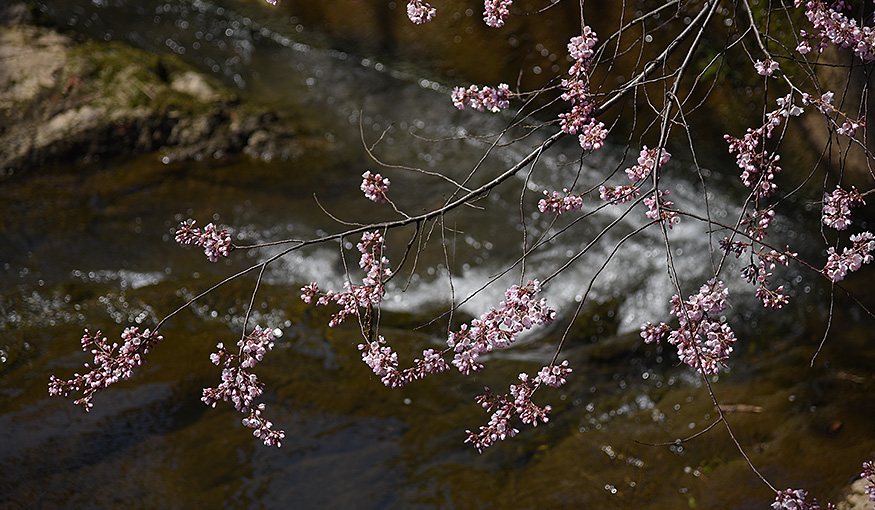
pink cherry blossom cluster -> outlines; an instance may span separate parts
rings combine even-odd
[[[385,294],[384,282],[392,275],[388,259],[383,255],[384,249],[384,237],[378,232],[364,232],[361,242],[356,245],[361,255],[359,266],[367,272],[360,285],[356,285],[347,280],[344,284],[344,292],[329,291],[323,294],[315,282],[308,284],[301,289],[302,293],[301,298],[306,303],[325,306],[334,301],[343,308],[332,316],[329,326],[335,327],[344,322],[348,316],[359,316],[359,307],[371,307],[379,304]]]
[[[424,349],[422,359],[414,359],[413,366],[399,371],[398,355],[386,344],[384,337],[380,336],[375,340],[364,343],[358,345],[358,349],[362,352],[362,359],[382,381],[388,387],[397,388],[415,380],[421,379],[427,375],[439,373],[449,370],[449,366],[444,359],[442,353],[433,349]]]
[[[553,191],[551,195],[547,190],[543,192],[546,198],[540,200],[538,204],[538,208],[542,213],[559,214],[566,212],[578,210],[582,208],[583,202],[580,194],[577,195],[571,194],[567,188],[563,188],[563,192],[566,196],[561,196],[558,191]]]
[[[594,49],[598,41],[597,34],[588,26],[584,26],[581,35],[571,38],[567,46],[570,55],[574,62],[568,72],[569,77],[562,81],[561,86],[565,91],[561,96],[563,100],[571,103],[571,112],[559,114],[561,130],[569,134],[579,134],[579,143],[584,150],[597,150],[603,146],[607,131],[604,124],[591,117],[593,106],[589,84],[589,73],[594,63],[595,53]]]
[[[837,127],[836,132],[844,136],[853,137],[860,127],[865,126],[865,118],[853,119],[843,112],[836,110],[832,103],[834,98],[834,92],[827,91],[818,98],[806,93],[802,93],[802,101],[803,105],[813,104],[819,112],[828,117],[837,112],[844,120],[841,126]]]
[[[843,8],[843,2],[830,6],[820,0],[812,0],[805,3],[806,7],[805,15],[819,33],[815,36],[801,30],[800,36],[804,39],[797,48],[798,53],[807,54],[812,50],[809,39],[821,38],[816,48],[821,53],[827,45],[827,41],[843,48],[853,48],[854,53],[860,58],[867,61],[875,59],[875,29],[867,26],[858,26],[856,20],[849,18],[839,11]],[[803,4],[803,0],[794,0],[797,8]]]
[[[496,88],[485,86],[482,89],[476,85],[472,85],[467,88],[457,87],[452,91],[451,96],[454,106],[460,110],[464,110],[467,105],[479,111],[489,110],[494,113],[509,107],[509,99],[511,94],[508,84],[502,83]]]
[[[522,332],[535,326],[552,323],[556,315],[556,311],[546,306],[546,299],[535,300],[533,296],[542,290],[538,280],[532,280],[523,287],[514,285],[505,292],[505,299],[497,310],[493,308],[471,322],[470,328],[466,324],[461,326],[460,331],[450,334],[447,343],[455,354],[452,363],[461,372],[466,375],[482,369],[483,365],[478,362],[480,355],[511,345]]]
[[[546,366],[541,369],[536,377],[536,381],[544,384],[548,386],[556,388],[560,387],[566,383],[566,375],[573,371],[568,366],[568,361],[564,360],[561,364],[557,365]]]
[[[733,253],[738,258],[745,253],[747,249],[752,244],[741,241],[734,241],[727,237],[723,237],[725,238],[719,241],[719,245],[722,249],[728,253]]]
[[[849,137],[853,137],[859,128],[865,126],[865,119],[855,120],[847,118],[839,128],[837,128],[836,132],[841,135]]]
[[[850,219],[850,208],[866,204],[861,194],[852,186],[851,191],[846,191],[837,186],[833,192],[828,194],[824,193],[822,216],[822,221],[824,225],[839,230],[845,230],[852,222]]]
[[[790,257],[794,257],[799,254],[790,252],[788,246],[785,252],[780,252],[762,247],[759,252],[754,254],[758,262],[750,264],[741,270],[741,274],[750,284],[758,286],[756,293],[757,298],[761,300],[764,306],[773,309],[780,309],[789,302],[788,296],[783,293],[786,288],[782,285],[773,290],[767,288],[770,283],[768,279],[773,275],[772,271],[776,268],[777,264],[788,265]]]
[[[617,204],[631,200],[640,196],[640,190],[637,186],[628,185],[615,187],[603,185],[599,187],[599,197],[603,200]]]
[[[650,219],[659,221],[665,224],[670,228],[680,220],[676,211],[669,209],[674,203],[663,198],[671,193],[667,190],[658,190],[653,195],[643,199],[644,205],[648,207],[648,211],[644,214]]]
[[[283,430],[272,430],[273,424],[261,415],[265,408],[265,403],[260,403],[250,411],[250,415],[242,420],[243,425],[253,429],[253,436],[261,439],[266,446],[274,446],[281,447],[285,434]]]
[[[816,109],[823,114],[828,116],[835,112],[835,108],[832,103],[834,99],[834,93],[830,91],[827,91],[818,98],[807,93],[802,93],[802,104],[806,106],[810,104],[815,106]]]
[[[662,166],[669,161],[671,155],[667,150],[662,149],[657,165],[657,155],[658,149],[649,149],[644,145],[637,160],[638,164],[626,169],[625,172],[631,181],[635,182],[643,180],[649,175],[651,171]]]
[[[774,61],[769,58],[768,57],[765,61],[757,60],[754,65],[755,69],[757,73],[763,76],[771,76],[779,67],[778,62]]]
[[[765,209],[758,210],[753,213],[745,213],[745,218],[740,224],[745,234],[750,238],[756,241],[762,241],[768,235],[767,230],[771,222],[775,216],[775,211],[769,207]]]
[[[520,431],[511,424],[512,416],[517,415],[524,424],[530,424],[535,427],[540,423],[548,423],[551,406],[540,407],[532,402],[532,396],[541,384],[558,387],[566,382],[565,376],[572,371],[566,360],[559,365],[543,367],[535,378],[530,378],[525,372],[519,375],[520,384],[510,385],[509,394],[497,395],[487,387],[484,394],[474,398],[486,411],[492,413],[488,424],[480,427],[479,432],[466,431],[468,437],[465,442],[470,443],[480,452],[497,442],[516,435]]]
[[[484,20],[487,25],[491,27],[498,28],[503,27],[507,18],[509,15],[509,8],[512,4],[513,0],[484,0]]]
[[[137,327],[127,327],[121,335],[123,342],[121,346],[117,343],[110,344],[99,330],[94,335],[86,329],[81,341],[83,351],[93,354],[93,362],[84,365],[88,372],[81,374],[75,373],[72,379],[66,381],[51,375],[48,387],[49,396],[65,396],[82,391],[83,397],[74,401],[76,405],[83,404],[86,411],[90,411],[93,406],[92,399],[96,393],[119,381],[130,378],[135,368],[141,366],[145,361],[143,357],[164,338],[147,329],[141,333]]]
[[[732,345],[737,339],[728,324],[719,321],[717,317],[728,305],[728,290],[720,280],[712,279],[701,287],[698,293],[683,302],[676,294],[670,301],[672,308],[670,313],[678,319],[679,325],[676,330],[664,323],[657,326],[649,322],[641,327],[641,336],[646,343],[658,342],[667,337],[669,343],[676,346],[681,361],[707,374],[717,374],[718,365],[728,358],[733,349]]]
[[[193,219],[188,219],[181,223],[176,233],[175,238],[176,242],[185,245],[192,244],[203,248],[205,254],[211,262],[216,262],[219,257],[228,257],[230,252],[233,248],[230,235],[226,228],[218,229],[214,224],[210,223],[205,226],[203,230],[199,228],[194,228],[196,221]]]
[[[237,354],[228,351],[222,343],[217,344],[218,351],[210,355],[211,361],[217,366],[223,367],[221,376],[222,382],[215,388],[204,388],[202,402],[214,408],[219,401],[231,401],[238,411],[250,414],[242,420],[244,426],[255,429],[253,435],[263,441],[265,445],[280,447],[285,434],[282,430],[272,430],[272,423],[261,416],[265,407],[263,403],[253,405],[253,401],[263,393],[264,385],[251,370],[262,360],[265,354],[273,348],[275,339],[272,330],[257,326],[255,330],[237,343],[239,350]]]
[[[432,8],[428,3],[422,0],[409,0],[407,7],[407,14],[409,19],[416,24],[422,24],[431,21],[436,14],[436,9]]]
[[[859,475],[870,483],[865,488],[866,493],[869,497],[869,502],[875,502],[875,462],[871,461],[867,461],[863,463],[863,472]]]
[[[391,183],[388,178],[383,177],[378,173],[372,174],[369,170],[362,174],[363,180],[360,187],[363,192],[368,199],[375,202],[381,202],[385,203],[388,199],[386,194]]]
[[[754,195],[758,197],[769,197],[777,187],[773,181],[776,174],[782,170],[777,164],[781,156],[770,153],[765,147],[765,140],[771,138],[774,128],[781,124],[782,119],[792,116],[798,116],[803,112],[802,108],[793,104],[791,94],[776,100],[779,108],[767,114],[767,121],[762,127],[755,129],[748,128],[746,133],[742,139],[735,138],[727,134],[723,137],[729,144],[729,153],[736,153],[736,163],[742,171],[741,178],[745,186],[754,189]]]
[[[808,495],[807,491],[799,489],[794,490],[788,488],[777,493],[775,500],[771,505],[774,510],[836,510],[836,506],[829,502],[825,508],[820,506],[816,499],[808,500]]]
[[[850,237],[854,247],[844,249],[841,255],[836,252],[834,247],[829,247],[828,252],[828,260],[822,272],[834,282],[838,282],[844,279],[847,273],[859,270],[863,264],[867,264],[871,262],[873,257],[870,253],[875,247],[875,235],[867,231]]]

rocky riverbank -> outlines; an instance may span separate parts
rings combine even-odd
[[[25,4],[15,3],[0,9],[0,172],[5,175],[71,161],[92,161],[111,156],[160,151],[165,161],[217,157],[241,152],[262,160],[294,160],[303,153],[302,139],[292,121],[269,108],[241,101],[236,93],[213,78],[198,72],[173,56],[150,53],[116,42],[77,41],[55,29],[39,26]]]

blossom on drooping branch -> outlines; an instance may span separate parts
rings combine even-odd
[[[768,58],[764,61],[757,60],[754,65],[755,69],[757,73],[763,76],[771,76],[779,67],[779,63]]]
[[[559,214],[566,212],[578,210],[582,208],[583,203],[581,195],[571,194],[567,188],[563,188],[563,192],[566,196],[560,196],[559,192],[555,191],[551,194],[544,190],[544,194],[546,198],[540,200],[538,204],[538,208],[542,213]]]
[[[489,27],[499,28],[504,26],[506,20],[509,15],[509,8],[514,0],[484,0],[484,21]]]
[[[599,195],[602,200],[614,203],[623,203],[639,196],[640,196],[640,190],[638,187],[629,185],[615,187],[603,185],[599,187]]]
[[[407,7],[407,14],[409,19],[416,24],[422,24],[431,21],[436,14],[436,9],[431,7],[428,3],[422,0],[409,0]]]
[[[728,290],[722,282],[712,279],[701,287],[698,292],[685,301],[681,300],[676,294],[670,301],[672,308],[670,313],[676,317],[679,323],[678,329],[674,329],[664,323],[656,326],[649,322],[641,327],[641,336],[646,343],[658,342],[667,337],[669,343],[676,346],[680,360],[705,374],[716,374],[718,368],[733,350],[732,344],[737,340],[729,325],[719,320],[718,316],[728,305]]]
[[[263,441],[265,445],[280,447],[285,434],[283,430],[273,430],[271,422],[263,418],[262,413],[266,406],[262,403],[253,405],[254,399],[262,395],[265,386],[252,371],[258,362],[262,361],[265,354],[273,348],[275,339],[272,330],[257,326],[252,332],[238,342],[238,353],[232,353],[221,343],[217,344],[218,351],[210,355],[211,363],[222,367],[221,382],[216,388],[204,388],[202,402],[214,408],[219,401],[230,401],[238,411],[249,414],[242,421],[244,426],[254,429],[253,435]]]
[[[472,85],[467,88],[459,87],[455,87],[451,94],[451,98],[455,107],[463,111],[467,105],[479,111],[487,110],[493,113],[497,113],[501,110],[509,107],[509,99],[511,94],[508,84],[502,83],[496,88],[485,86],[482,89],[476,85]]]
[[[196,221],[193,219],[188,219],[181,223],[175,235],[175,240],[180,244],[187,245],[192,244],[203,248],[205,254],[211,262],[216,262],[219,257],[228,257],[230,252],[233,248],[230,235],[226,228],[219,229],[212,223],[207,224],[203,230],[199,228],[194,228]]]
[[[852,186],[851,191],[845,191],[841,187],[837,186],[833,192],[828,194],[824,193],[822,215],[822,221],[824,225],[839,230],[845,230],[852,222],[850,219],[850,208],[866,204],[860,193]]]
[[[838,282],[844,279],[849,272],[853,272],[859,270],[863,264],[867,264],[871,262],[873,257],[870,253],[875,247],[875,235],[867,231],[850,237],[853,244],[852,248],[845,248],[840,256],[836,251],[834,247],[828,247],[828,259],[822,273],[834,282]]]
[[[399,369],[397,353],[387,346],[384,337],[380,336],[375,340],[364,343],[358,345],[358,349],[362,352],[362,359],[381,380],[384,385],[393,388],[397,388],[424,377],[427,375],[440,373],[451,369],[443,357],[443,353],[434,349],[423,349],[423,357],[414,359],[412,366],[404,369]]]
[[[519,431],[510,422],[514,415],[518,416],[523,423],[537,427],[539,422],[548,423],[551,406],[540,407],[532,402],[532,396],[542,384],[558,388],[566,382],[566,376],[572,371],[566,360],[559,365],[544,366],[535,378],[531,378],[525,373],[519,374],[520,384],[510,385],[509,392],[503,395],[496,394],[487,387],[484,395],[476,396],[475,401],[491,414],[488,424],[480,427],[478,432],[466,430],[468,436],[465,442],[470,443],[480,452],[497,442],[516,435]]]
[[[466,375],[482,369],[483,365],[478,362],[480,355],[511,345],[522,332],[536,325],[550,324],[554,319],[557,313],[546,305],[546,299],[535,300],[534,296],[541,290],[540,282],[532,280],[523,287],[514,285],[505,292],[505,301],[500,304],[499,308],[490,310],[471,322],[470,327],[466,324],[461,327],[460,331],[450,334],[447,344],[454,352],[453,365],[461,372]]]
[[[135,368],[140,366],[146,361],[142,358],[164,338],[147,329],[142,332],[136,327],[127,327],[120,337],[124,342],[120,345],[116,343],[110,344],[100,331],[93,334],[86,329],[81,341],[83,351],[93,354],[93,362],[84,364],[88,371],[84,374],[75,373],[72,379],[66,381],[51,375],[48,387],[49,395],[66,397],[75,392],[82,392],[83,396],[73,402],[78,405],[83,403],[85,411],[90,411],[93,406],[92,399],[96,393],[119,381],[130,378]]]
[[[777,493],[776,497],[771,506],[774,510],[836,510],[836,506],[828,502],[826,507],[821,507],[815,498],[809,500],[807,491],[800,489],[793,490],[788,488]]]
[[[820,0],[804,1],[806,7],[805,15],[819,33],[813,35],[801,30],[800,35],[804,40],[820,37],[820,41],[816,48],[821,53],[826,47],[828,41],[843,48],[852,48],[855,54],[863,60],[867,61],[875,59],[875,29],[867,26],[858,26],[856,21],[840,12],[842,6],[841,2],[830,5]],[[810,44],[801,45],[796,50],[804,54],[811,51]],[[803,4],[803,0],[795,0],[794,4],[798,8]]]
[[[671,191],[665,190],[659,190],[651,196],[643,199],[644,205],[648,207],[648,211],[644,215],[653,220],[658,220],[670,228],[680,220],[676,211],[669,209],[674,203],[662,197],[669,195]]]
[[[361,242],[357,244],[357,248],[361,254],[359,266],[367,272],[360,285],[353,284],[348,279],[344,284],[345,292],[338,292],[330,291],[323,293],[315,282],[308,284],[301,289],[302,293],[301,298],[305,303],[325,306],[334,301],[343,308],[332,316],[329,326],[335,327],[344,322],[348,316],[359,316],[359,308],[369,308],[380,304],[385,293],[384,283],[392,274],[389,264],[389,260],[383,255],[384,249],[384,237],[378,232],[364,232]]]
[[[857,129],[858,129],[866,124],[862,119],[857,121],[848,119],[836,130],[838,134],[849,137],[853,137],[855,134]]]
[[[658,168],[667,163],[672,155],[663,148],[657,162],[657,148],[649,149],[644,145],[637,160],[638,164],[626,169],[625,172],[631,181],[635,182],[646,179],[654,169]]]
[[[780,159],[779,155],[769,152],[765,146],[766,139],[771,138],[774,128],[781,124],[782,120],[790,116],[797,116],[804,112],[802,108],[792,103],[792,94],[776,99],[779,108],[766,114],[766,124],[756,129],[749,128],[743,138],[739,139],[726,134],[724,138],[729,144],[729,153],[736,153],[736,163],[742,171],[741,178],[744,185],[752,189],[755,196],[763,198],[771,195],[777,187],[773,182],[776,174],[782,170],[777,164]]]
[[[834,99],[834,93],[830,91],[827,91],[818,98],[807,93],[802,93],[802,104],[806,106],[810,104],[814,106],[821,113],[828,116],[835,112],[835,108],[832,103]]]
[[[788,246],[785,252],[780,252],[762,247],[754,255],[757,259],[756,263],[752,263],[742,269],[741,274],[750,284],[758,286],[756,293],[757,298],[761,300],[764,306],[773,309],[780,309],[789,302],[788,296],[784,293],[785,287],[782,285],[773,290],[767,288],[770,283],[768,279],[773,275],[772,271],[776,268],[777,264],[788,265],[790,257],[797,257],[797,253],[790,252]]]
[[[652,172],[668,162],[671,156],[667,150],[649,149],[645,144],[638,155],[637,164],[624,170],[628,177],[633,183],[645,180]],[[656,194],[643,200],[648,209],[646,216],[652,219],[659,219],[667,222],[669,228],[679,220],[676,212],[664,208],[672,206],[673,202],[665,200],[661,197],[669,194],[669,191],[660,191]],[[629,185],[616,187],[602,185],[599,189],[599,195],[601,199],[612,203],[619,204],[640,196],[640,189],[636,186]]]
[[[391,183],[388,178],[382,177],[379,173],[373,174],[368,170],[362,176],[363,180],[360,187],[363,192],[368,199],[375,202],[381,202],[385,203],[388,199],[386,194]]]
[[[762,241],[768,235],[767,230],[775,216],[775,209],[767,208],[768,209],[758,210],[753,213],[745,213],[745,217],[740,224],[745,235],[756,241]]]
[[[827,91],[818,98],[806,93],[802,93],[802,101],[803,105],[813,104],[819,112],[829,118],[832,123],[838,126],[839,117],[843,118],[842,124],[835,129],[837,134],[849,137],[853,137],[858,129],[865,125],[865,118],[854,119],[850,117],[845,113],[836,109],[832,103],[834,96],[833,92]],[[835,112],[839,116],[832,117]]]
[[[579,142],[583,150],[597,150],[603,146],[607,133],[604,123],[598,121],[591,116],[594,105],[592,101],[589,83],[589,73],[594,62],[595,53],[594,48],[598,42],[597,34],[588,26],[584,26],[581,35],[571,38],[567,46],[570,56],[574,61],[568,72],[568,78],[562,80],[561,85],[565,92],[560,97],[571,104],[571,112],[559,114],[560,126],[563,132],[570,134],[576,134],[580,131]]]

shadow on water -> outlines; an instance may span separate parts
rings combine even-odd
[[[155,155],[46,170],[9,179],[2,186],[2,234],[0,286],[0,480],[0,507],[322,508],[331,506],[365,508],[764,508],[772,498],[767,487],[755,478],[723,430],[714,430],[689,442],[673,443],[706,428],[717,416],[703,384],[667,349],[642,344],[635,330],[642,321],[665,318],[668,296],[657,238],[644,236],[613,264],[597,286],[563,353],[575,370],[565,388],[539,392],[536,401],[553,406],[551,421],[477,455],[462,439],[489,418],[471,399],[486,385],[500,392],[523,371],[532,374],[549,360],[567,317],[490,360],[487,371],[467,379],[455,373],[426,379],[398,390],[385,389],[360,360],[358,327],[326,328],[331,311],[306,307],[298,297],[300,285],[314,280],[336,289],[345,281],[336,244],[291,255],[267,274],[250,321],[281,332],[276,348],[259,366],[269,418],[287,433],[282,449],[265,448],[240,425],[241,416],[227,405],[209,409],[199,402],[202,388],[218,384],[220,371],[208,361],[216,342],[233,343],[242,327],[253,279],[244,278],[185,311],[161,330],[166,338],[133,379],[97,396],[91,414],[45,394],[48,375],[69,376],[87,359],[76,343],[85,326],[115,338],[127,324],[151,325],[190,296],[270,251],[233,253],[228,260],[209,265],[198,251],[179,248],[172,241],[173,228],[187,216],[228,225],[241,243],[315,235],[338,228],[315,207],[311,192],[317,189],[322,207],[358,221],[389,217],[359,196],[358,177],[369,164],[360,148],[359,124],[372,141],[395,122],[384,143],[387,158],[463,173],[481,156],[481,144],[456,140],[433,143],[418,139],[456,136],[469,121],[483,131],[496,130],[502,121],[448,111],[442,85],[376,62],[298,42],[252,8],[199,2],[138,5],[124,21],[125,3],[45,4],[55,18],[99,39],[106,33],[153,51],[175,51],[251,94],[266,93],[258,83],[286,81],[285,97],[267,96],[280,107],[300,109],[324,139],[323,153],[288,164],[240,158],[164,164]],[[821,289],[787,273],[800,307],[774,320],[758,312],[749,290],[733,287],[735,323],[742,339],[729,371],[712,381],[743,447],[768,478],[781,486],[806,487],[822,498],[836,499],[875,447],[871,332],[848,300],[838,296],[832,333],[814,368],[807,368],[824,328]],[[457,296],[468,295],[517,254],[516,219],[486,210],[454,216],[456,263],[448,270],[439,245],[427,251],[402,300],[400,284],[390,289],[379,327],[406,360],[445,339],[447,323],[416,329],[447,305],[445,275],[452,270]],[[607,219],[598,215],[532,261],[548,272],[594,235]],[[398,173],[394,186],[413,191],[397,200],[408,211],[440,202],[445,189],[420,176]],[[595,269],[581,264],[545,291],[550,303],[565,314]],[[562,148],[528,181],[534,198],[575,170],[567,164],[574,150]],[[461,308],[460,317],[474,317],[500,301],[504,281]],[[518,179],[489,197],[493,209],[514,205],[525,183]],[[701,250],[700,231],[681,223],[673,233],[681,250]],[[584,173],[621,164],[619,153],[588,159]],[[509,150],[489,159],[484,172],[493,172],[517,154]],[[700,260],[681,268],[694,282],[709,269]],[[390,236],[391,257],[407,241],[404,233]],[[679,199],[697,192],[682,178],[677,179]],[[531,234],[555,227],[534,215]],[[731,214],[731,206],[714,197],[714,214]],[[806,234],[787,224],[778,227],[804,241]]]

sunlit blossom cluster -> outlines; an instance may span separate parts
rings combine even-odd
[[[524,424],[530,424],[535,427],[540,423],[548,423],[551,406],[540,407],[532,402],[532,396],[541,384],[552,386],[558,388],[566,382],[565,377],[571,372],[567,360],[558,365],[542,367],[537,377],[531,378],[525,373],[519,374],[519,384],[511,385],[507,394],[501,395],[496,394],[487,387],[484,394],[474,398],[487,412],[492,413],[488,424],[480,427],[478,432],[466,430],[468,436],[465,442],[470,443],[480,452],[497,442],[515,436],[519,431],[510,422],[516,414]]]
[[[755,255],[757,260],[741,270],[742,276],[750,283],[757,286],[756,297],[762,302],[765,307],[773,309],[780,309],[789,302],[789,297],[784,293],[785,288],[782,284],[773,290],[768,287],[771,283],[768,279],[773,275],[772,271],[776,268],[777,264],[788,265],[790,256],[794,257],[798,254],[789,252],[789,246],[786,252],[780,252],[762,247]]]
[[[679,325],[676,329],[664,323],[655,326],[649,322],[641,327],[641,336],[646,343],[658,342],[667,337],[669,343],[676,346],[680,360],[706,374],[716,374],[719,366],[733,351],[732,344],[737,340],[729,325],[719,320],[718,316],[728,305],[728,290],[722,282],[712,279],[701,287],[698,292],[685,301],[681,300],[676,294],[670,301],[672,308],[670,313],[677,318]]]
[[[823,198],[822,219],[823,224],[837,230],[845,230],[852,222],[850,218],[851,207],[865,205],[865,201],[860,193],[852,186],[851,191],[846,191],[837,186],[835,190],[829,194],[825,193]]]
[[[538,208],[542,213],[559,214],[566,212],[578,210],[582,208],[583,202],[580,195],[571,194],[566,187],[563,191],[564,196],[554,190],[551,195],[547,190],[543,192],[546,198],[541,199],[538,204]]]
[[[51,374],[48,386],[49,395],[67,397],[72,393],[81,392],[83,396],[73,402],[78,405],[82,405],[87,412],[93,407],[92,399],[95,394],[117,382],[131,377],[135,368],[141,366],[145,361],[143,357],[164,338],[147,329],[142,332],[136,327],[127,327],[121,335],[122,344],[116,343],[110,344],[100,331],[93,334],[86,329],[81,341],[83,351],[93,354],[93,362],[83,365],[88,371],[83,374],[76,373],[70,380],[62,380]]]
[[[570,112],[560,114],[560,126],[563,131],[570,134],[579,134],[579,143],[584,150],[597,150],[603,146],[607,131],[604,124],[591,116],[593,106],[589,83],[589,73],[594,63],[595,51],[594,49],[598,42],[597,34],[588,26],[584,26],[581,35],[571,38],[567,46],[570,56],[574,61],[568,72],[568,78],[562,80],[561,86],[565,91],[560,97],[571,104]]]
[[[809,500],[807,491],[800,489],[788,489],[790,488],[778,492],[774,501],[771,505],[774,510],[835,510],[835,505],[828,503],[826,507],[821,507],[817,500],[813,498]]]
[[[192,244],[203,248],[205,254],[211,262],[216,262],[219,257],[227,257],[233,247],[231,241],[231,236],[225,228],[219,229],[212,223],[207,224],[203,229],[193,227],[196,222],[194,219],[186,219],[178,228],[174,239],[179,243],[184,245],[188,245]]]
[[[454,353],[453,365],[461,372],[466,375],[482,369],[483,365],[478,362],[479,356],[495,349],[505,348],[514,342],[520,333],[537,325],[550,324],[557,313],[546,305],[546,299],[536,300],[534,296],[541,290],[540,283],[535,280],[527,283],[524,287],[513,286],[505,292],[505,301],[501,303],[498,309],[492,309],[471,322],[470,327],[465,323],[458,332],[451,333],[447,343]]]
[[[762,241],[768,235],[767,231],[775,215],[774,209],[767,208],[750,213],[746,213],[745,218],[740,223],[743,233],[751,242],[730,240],[727,236],[718,243],[722,249],[739,257],[746,252],[749,247],[752,251],[751,262],[741,270],[741,275],[748,283],[757,286],[756,297],[762,302],[765,307],[777,310],[789,303],[789,297],[785,292],[785,286],[781,285],[774,289],[769,288],[772,272],[778,264],[787,266],[791,257],[798,257],[797,253],[791,252],[788,246],[783,253],[760,245],[759,250],[753,251],[754,241]]]
[[[388,178],[383,177],[378,173],[372,174],[369,170],[362,174],[363,180],[360,187],[363,192],[368,199],[375,202],[381,202],[385,203],[388,199],[386,194],[391,183]]]
[[[601,199],[613,203],[623,203],[639,196],[640,196],[640,190],[637,186],[627,185],[615,187],[603,185],[599,187],[599,195]]]
[[[221,382],[216,388],[204,388],[202,398],[204,403],[214,408],[219,401],[230,401],[238,411],[250,414],[242,420],[244,426],[254,429],[253,435],[263,441],[265,445],[280,447],[285,434],[282,430],[272,430],[272,423],[261,416],[265,407],[263,403],[253,405],[254,400],[263,394],[264,383],[260,382],[252,370],[274,346],[275,337],[272,330],[257,326],[252,332],[237,343],[239,353],[233,353],[226,349],[223,343],[217,344],[217,352],[211,354],[210,359],[216,366],[222,367]]]
[[[779,68],[779,64],[775,61],[768,58],[765,61],[757,60],[754,65],[755,69],[758,74],[765,76],[771,76]]]
[[[833,113],[837,113],[843,120],[841,125],[836,128],[837,133],[844,136],[853,137],[860,127],[865,126],[865,122],[863,118],[857,119],[853,119],[843,112],[837,110],[832,103],[834,98],[834,93],[828,90],[818,98],[806,93],[802,93],[802,101],[803,105],[813,104],[819,112],[828,117],[831,117]],[[837,126],[838,120],[835,120]]]
[[[673,202],[665,199],[664,197],[670,194],[670,190],[658,190],[652,195],[643,199],[643,203],[649,209],[644,215],[653,220],[658,220],[670,228],[680,220],[676,211],[670,209],[674,204]]]
[[[865,121],[861,120],[846,119],[841,126],[837,128],[836,132],[841,135],[849,137],[853,137],[858,129],[865,125]]]
[[[835,3],[829,4],[820,0],[814,0],[806,2],[802,0],[795,0],[795,5],[798,9],[805,2],[805,15],[817,31],[817,35],[813,35],[803,31],[799,34],[804,40],[797,48],[800,53],[807,54],[812,50],[809,39],[820,38],[820,42],[816,46],[817,52],[822,52],[829,42],[844,48],[852,48],[855,54],[860,58],[867,61],[875,59],[875,29],[868,26],[859,26],[855,20],[840,12],[842,6]]]
[[[756,241],[763,241],[768,234],[767,231],[771,223],[775,216],[775,211],[771,207],[766,209],[758,210],[753,213],[746,213],[740,225],[743,229],[744,233],[750,238]]]
[[[833,104],[834,97],[834,93],[828,90],[819,97],[814,96],[807,93],[802,93],[802,104],[806,106],[810,104],[814,106],[821,113],[828,116],[835,112],[835,108]]]
[[[481,111],[487,110],[494,113],[509,107],[510,90],[507,84],[502,83],[496,88],[485,86],[481,88],[473,84],[467,88],[461,87],[455,87],[451,94],[451,98],[455,107],[461,110],[465,110],[466,106]]]
[[[450,368],[443,357],[443,353],[434,349],[425,349],[421,358],[414,359],[412,366],[404,369],[400,369],[397,354],[386,343],[384,337],[380,336],[375,340],[370,341],[358,345],[358,349],[362,352],[362,359],[382,381],[388,387],[397,388],[415,380],[420,379],[429,374],[434,374],[446,371]]]
[[[341,310],[332,316],[329,326],[335,327],[344,322],[348,316],[359,316],[359,307],[366,308],[379,305],[385,293],[384,283],[392,274],[389,264],[389,260],[383,255],[384,247],[384,238],[378,231],[364,233],[361,242],[357,244],[357,248],[361,254],[359,266],[367,272],[360,285],[353,284],[348,279],[344,284],[345,291],[341,292],[328,291],[322,294],[316,282],[308,284],[301,289],[302,293],[301,297],[303,301],[309,304],[324,305],[334,302],[341,306]]]
[[[509,8],[512,4],[513,0],[484,0],[484,20],[487,25],[491,27],[498,28],[503,27],[507,18],[509,15]]]
[[[736,163],[742,171],[741,178],[745,186],[752,188],[755,196],[760,197],[769,197],[777,187],[773,182],[776,174],[782,170],[777,164],[780,159],[779,155],[768,151],[765,146],[766,139],[771,138],[774,128],[781,124],[782,120],[790,116],[799,116],[803,111],[802,107],[793,104],[791,94],[776,100],[779,108],[768,113],[766,117],[766,122],[762,127],[755,129],[748,128],[746,133],[742,139],[733,137],[727,134],[723,137],[729,144],[729,153],[736,153]]]
[[[436,14],[436,9],[431,7],[428,3],[422,0],[409,0],[407,7],[407,14],[409,19],[416,24],[422,24],[431,21]]]
[[[870,253],[875,247],[875,235],[867,231],[850,237],[853,246],[849,248],[844,248],[841,255],[837,253],[834,247],[829,247],[827,252],[828,260],[822,272],[833,282],[838,282],[844,279],[848,273],[859,270],[863,264],[867,264],[871,262],[873,257]]]
[[[649,176],[650,172],[659,167],[667,163],[671,156],[671,154],[663,148],[657,162],[657,156],[658,148],[649,149],[644,145],[637,160],[638,164],[626,169],[625,172],[632,182],[643,180]]]

